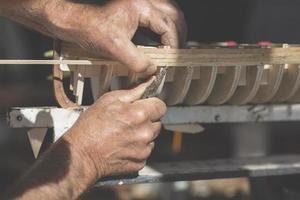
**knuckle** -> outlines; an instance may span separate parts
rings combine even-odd
[[[145,72],[147,69],[147,68],[151,66],[151,64],[150,60],[145,57],[142,54],[141,57],[138,59],[136,59],[135,63],[130,66],[129,66],[134,72],[139,73]]]
[[[147,113],[145,109],[137,109],[133,111],[134,115],[134,116],[138,122],[142,122],[148,119],[148,117]]]
[[[151,128],[147,127],[145,128],[144,129],[143,133],[141,133],[139,137],[140,141],[144,143],[145,144],[147,144],[152,141],[153,134],[153,130]]]
[[[137,109],[131,106],[123,106],[121,109],[120,114],[124,119],[127,123],[127,124],[131,126],[140,124],[141,123],[145,121],[147,117],[146,116],[145,112],[142,111],[144,110]]]

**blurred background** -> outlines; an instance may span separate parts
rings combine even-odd
[[[188,40],[198,41],[202,43],[210,43],[226,41],[236,41],[240,43],[256,43],[260,41],[267,41],[278,43],[300,44],[300,17],[299,13],[300,1],[294,0],[253,0],[249,1],[233,0],[229,1],[211,0],[204,0],[198,1],[187,0],[178,2],[185,14],[188,25]],[[237,124],[214,124],[205,126],[205,130],[199,134],[184,134],[179,148],[174,148],[174,133],[165,131],[160,135],[154,152],[149,162],[188,160],[204,160],[216,158],[227,158],[300,153],[300,125],[294,121],[287,123]],[[10,129],[6,123],[6,113],[12,107],[49,106],[57,106],[54,98],[51,77],[51,66],[0,66],[0,192],[2,192],[13,182],[31,165],[34,159],[26,133],[25,129]],[[162,184],[148,184],[133,186],[126,186],[99,188],[93,189],[82,198],[87,199],[159,199],[163,200],[182,199],[300,199],[297,193],[300,180],[297,176],[273,177],[262,180],[256,179],[250,180],[245,178],[239,179],[186,182],[182,182]],[[45,52],[52,49],[52,39],[24,28],[17,24],[5,19],[0,19],[0,59],[10,58],[27,59],[42,59]],[[47,148],[48,144],[44,144],[43,149]]]

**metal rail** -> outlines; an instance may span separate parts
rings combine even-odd
[[[147,183],[166,182],[194,180],[202,180],[222,178],[247,177],[258,177],[275,176],[295,174],[300,174],[300,155],[282,155],[280,156],[257,157],[249,158],[221,159],[202,161],[189,161],[179,162],[157,163],[150,164],[140,171],[138,176],[125,178],[119,177],[112,177],[97,181],[99,182],[94,186],[113,185]]]

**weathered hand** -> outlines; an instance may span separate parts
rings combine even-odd
[[[46,1],[48,0],[20,0],[19,4],[14,0],[9,3],[0,3],[0,15],[6,16],[27,26],[43,33],[47,35],[55,37],[65,41],[76,43],[92,53],[108,57],[119,61],[127,66],[135,72],[142,72],[146,74],[153,74],[156,70],[155,63],[150,62],[149,58],[139,52],[136,47],[131,41],[138,27],[145,27],[160,35],[162,44],[171,46],[175,48],[184,43],[186,35],[186,28],[184,16],[177,5],[172,0],[113,0],[102,6],[76,3],[66,0]]]
[[[103,6],[88,5],[78,4],[61,1],[53,1],[46,6],[46,11],[49,24],[47,30],[59,38],[66,41],[75,42],[89,51],[96,54],[101,55],[115,59],[126,65],[132,70],[136,72],[142,72],[150,75],[156,71],[156,66],[145,56],[139,53],[137,49],[131,40],[138,27],[145,27],[150,29],[161,36],[161,41],[164,45],[168,45],[175,48],[179,46],[179,43],[183,43],[186,33],[186,29],[183,15],[175,4],[166,1],[152,0],[154,1],[144,0],[114,0]]]
[[[98,177],[134,172],[143,168],[146,160],[150,154],[154,146],[154,140],[158,135],[161,125],[158,121],[166,111],[166,106],[162,101],[157,98],[152,98],[139,100],[149,82],[140,85],[132,90],[123,90],[111,92],[106,94],[102,97],[92,106],[88,110],[83,113],[78,121],[64,137],[72,145],[73,151],[78,151],[82,158],[82,162],[92,163],[95,167]]]
[[[171,0],[150,0],[155,7],[163,12],[169,16],[174,22],[176,26],[177,31],[179,38],[179,46],[182,47],[186,41],[187,33],[187,27],[184,15],[180,8],[175,1]]]

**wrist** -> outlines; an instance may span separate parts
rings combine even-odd
[[[73,170],[78,170],[79,168],[81,172],[82,171],[84,182],[89,185],[96,181],[98,178],[98,173],[94,163],[90,158],[86,152],[82,151],[80,147],[81,145],[72,138],[71,134],[72,130],[71,130],[65,134],[62,139],[68,144],[70,155],[71,153],[71,162],[73,166]]]
[[[7,3],[1,3],[0,6],[0,16],[2,16],[22,24],[30,28],[43,33],[47,35],[52,35],[47,30],[45,11],[48,4],[48,0],[44,0],[38,1],[40,0],[17,1],[12,0],[11,2]]]
[[[62,0],[52,1],[46,7],[45,11],[45,15],[49,32],[53,33],[53,36],[62,40],[75,43],[78,42],[78,38],[81,38],[81,34],[85,31],[87,31],[85,25],[87,23],[91,20],[88,19],[89,14],[93,8],[87,4],[83,4],[75,3],[70,1]]]

